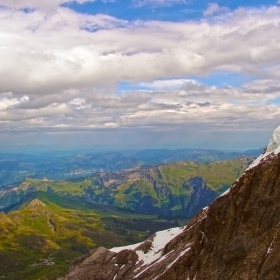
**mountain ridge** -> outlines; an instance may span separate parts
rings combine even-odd
[[[78,263],[73,262],[64,280],[76,280],[78,275],[82,273],[84,279],[145,280],[164,280],[168,279],[185,280],[210,280],[227,279],[231,280],[242,279],[259,279],[270,280],[279,279],[280,263],[280,207],[279,203],[280,199],[280,139],[280,126],[274,131],[273,149],[268,149],[246,169],[240,178],[235,181],[229,191],[221,195],[208,207],[201,210],[182,231],[178,236],[169,239],[163,245],[159,254],[152,249],[156,247],[151,239],[135,247],[124,247],[119,250],[114,248],[110,250],[102,248],[97,249],[89,253],[87,258],[81,259]],[[149,263],[143,262],[143,258],[139,258],[139,254],[146,255],[150,254],[158,256]],[[87,265],[83,267],[85,261]]]
[[[163,149],[151,149],[148,150],[128,152],[123,151],[123,154],[119,152],[107,152],[93,153],[89,151],[82,155],[78,150],[76,155],[73,151],[69,151],[68,155],[64,153],[47,153],[31,155],[0,153],[0,187],[11,184],[17,184],[25,178],[28,177],[35,179],[39,179],[46,177],[52,180],[62,180],[81,177],[86,177],[98,171],[116,171],[124,169],[139,167],[142,165],[157,165],[161,163],[169,163],[181,161],[188,161],[203,162],[216,161],[228,159],[234,159],[241,156],[252,157],[259,155],[259,149],[243,151],[243,152],[208,150],[200,149],[179,149],[175,150]]]
[[[138,213],[147,214],[158,215],[162,217],[180,217],[189,218],[196,214],[199,210],[213,201],[217,195],[227,189],[230,185],[247,167],[252,160],[244,157],[233,160],[229,160],[207,163],[181,162],[169,164],[163,164],[155,166],[143,166],[137,169],[131,169],[113,172],[98,172],[91,176],[86,178],[73,179],[66,181],[59,181],[27,179],[19,185],[5,187],[0,189],[0,210],[5,211],[22,200],[27,195],[41,191],[49,192],[68,197],[75,200],[84,201],[96,205],[105,205],[117,207]]]

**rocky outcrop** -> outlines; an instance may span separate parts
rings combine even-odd
[[[152,280],[196,280],[218,280],[222,279],[233,280],[261,279],[266,280],[280,279],[280,147],[280,126],[266,151],[260,156],[232,186],[230,190],[219,197],[208,207],[203,209],[185,228],[171,230],[174,234],[167,231],[157,234],[144,243],[119,249],[103,250],[100,258],[89,259],[93,252],[78,265],[73,265],[65,279],[79,279],[74,275],[78,275],[86,265],[87,269],[83,279],[126,280],[139,279]],[[135,256],[137,253],[137,262],[128,260],[124,274],[119,274],[123,266],[116,264],[116,260],[120,254]],[[101,275],[101,271],[114,271],[110,276]]]
[[[138,259],[137,255],[134,251],[130,250],[123,250],[119,253],[112,252],[100,246],[99,248],[90,252],[86,255],[76,259],[71,265],[69,275],[65,279],[81,280],[92,279],[114,279],[115,275],[117,275],[118,279],[122,279],[122,277],[132,277],[133,273],[134,272],[130,269],[135,266]],[[102,270],[96,269],[94,278],[90,278],[92,273],[92,263],[97,262],[101,266],[108,264],[110,264],[110,269]],[[81,269],[78,271],[74,270],[78,265]]]
[[[208,187],[202,177],[191,177],[186,183],[184,187],[190,190],[191,192],[190,198],[188,203],[184,212],[185,216],[189,217],[193,217],[203,208],[207,206],[213,202],[217,197],[217,194],[209,188]]]
[[[36,187],[27,184],[23,184],[22,187],[14,187],[12,186],[5,189],[1,189],[0,192],[0,211],[5,209],[20,202],[25,196],[36,192]]]
[[[183,228],[175,228],[164,231],[158,232],[150,237],[149,239],[142,243],[137,244],[125,247],[118,247],[108,250],[102,247],[91,251],[87,254],[74,260],[71,264],[68,275],[63,280],[96,279],[103,280],[116,279],[133,279],[136,270],[141,268],[143,266],[147,266],[148,263],[158,258],[162,252],[166,241],[178,235],[183,232]],[[103,266],[107,269],[102,270]]]

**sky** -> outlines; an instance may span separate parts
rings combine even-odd
[[[260,0],[250,1],[156,0],[0,0],[0,151],[25,151],[81,149],[103,150],[161,148],[193,148],[246,150],[266,146],[273,131],[280,123],[280,1]]]

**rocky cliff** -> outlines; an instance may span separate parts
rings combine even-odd
[[[89,252],[86,256],[77,259],[73,262],[65,279],[93,279],[116,280],[120,279],[171,280],[189,280],[252,279],[260,279],[269,280],[280,279],[280,145],[280,125],[275,131],[267,148],[264,152],[244,173],[232,186],[229,191],[220,196],[208,207],[199,212],[186,227],[173,229],[155,234],[143,243],[121,248],[106,249],[102,248]]]
[[[9,186],[4,189],[0,189],[0,211],[2,211],[17,203],[21,201],[25,196],[30,194],[36,192],[36,188],[27,184],[23,184],[19,187],[15,186]]]

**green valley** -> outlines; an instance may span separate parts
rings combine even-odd
[[[60,276],[64,275],[70,260],[96,247],[101,246],[110,247],[123,245],[141,241],[149,236],[153,232],[178,225],[178,221],[157,220],[157,217],[150,215],[141,215],[110,208],[103,208],[97,209],[86,203],[77,202],[66,197],[39,191],[27,197],[9,213],[5,214],[2,212],[0,215],[1,233],[0,248],[0,278],[7,279],[56,279]]]
[[[57,279],[64,274],[70,260],[98,246],[111,247],[140,242],[156,231],[184,224],[204,207],[208,205],[220,194],[227,189],[231,184],[247,167],[251,159],[244,157],[238,159],[204,163],[190,162],[182,162],[162,164],[155,166],[146,165],[139,168],[128,169],[112,172],[97,172],[86,178],[77,178],[66,180],[55,181],[44,178],[40,180],[27,178],[19,184],[7,186],[0,189],[0,208],[2,212],[0,216],[0,232],[1,236],[0,245],[0,278],[7,279]]]

